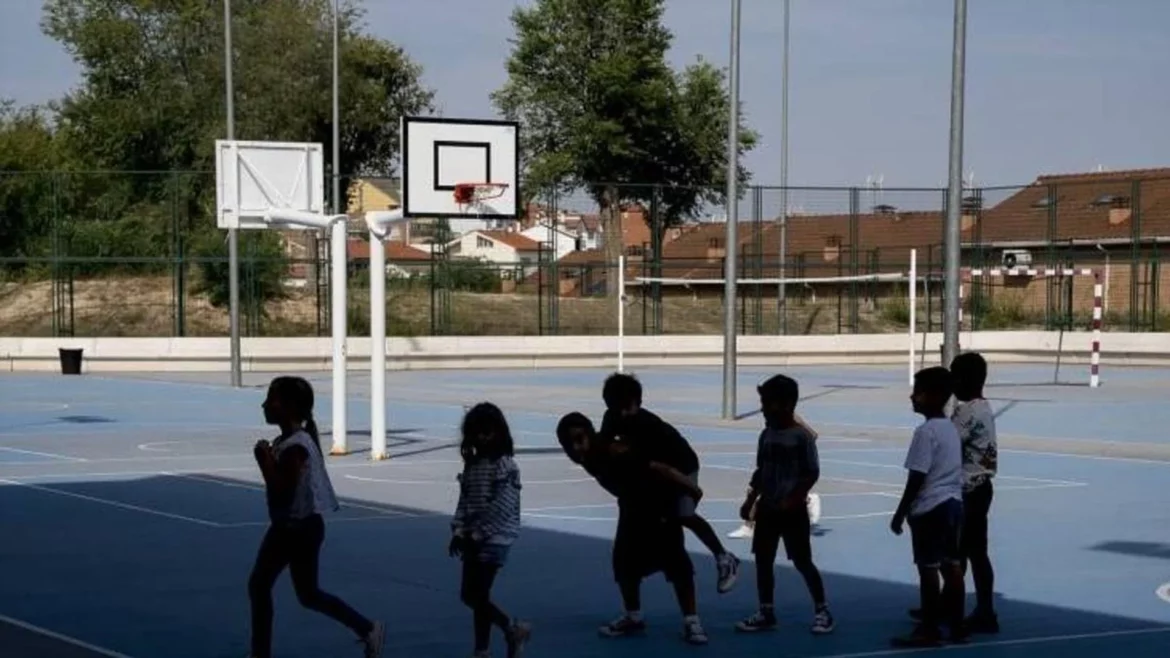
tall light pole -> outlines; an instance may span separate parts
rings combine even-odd
[[[791,0],[784,0],[783,19],[783,45],[781,108],[781,137],[782,145],[780,169],[781,201],[779,256],[778,325],[779,332],[782,336],[787,333],[786,311],[787,291],[786,276],[788,215],[789,119],[790,21]]]
[[[240,324],[239,311],[240,307],[239,292],[239,252],[238,229],[231,227],[228,231],[229,259],[229,324],[231,385],[238,388],[242,386]],[[226,110],[226,140],[235,139],[234,122],[233,57],[232,36],[231,0],[223,0],[224,20],[224,42]]]
[[[959,294],[961,222],[964,118],[965,62],[967,4],[966,0],[954,0],[954,25],[949,152],[949,173],[946,222],[944,236],[944,270],[943,365],[948,367],[958,354],[959,344],[959,321],[960,303]]]
[[[736,324],[737,272],[738,177],[739,70],[741,6],[741,0],[731,0],[732,7],[729,80],[730,91],[728,141],[727,184],[727,221],[725,239],[724,275],[725,279],[724,304],[723,390],[722,415],[723,419],[732,419],[736,416],[737,330]]]
[[[333,4],[332,85],[332,128],[333,214],[338,215],[342,214],[343,206],[340,193],[341,185],[340,158],[340,136],[339,125],[340,121],[339,98],[339,68],[340,50],[339,45],[340,37],[339,0],[334,0]]]

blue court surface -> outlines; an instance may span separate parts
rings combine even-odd
[[[369,389],[364,375],[351,374],[349,409],[353,454],[328,461],[345,508],[329,518],[321,584],[389,627],[386,656],[464,657],[471,654],[471,614],[458,603],[459,565],[446,556],[449,517],[456,499],[456,431],[464,406],[487,398],[505,408],[521,451],[526,527],[494,591],[503,609],[534,622],[534,639],[526,655],[570,658],[666,655],[833,657],[904,655],[889,648],[888,638],[911,628],[904,611],[917,603],[908,536],[894,537],[887,526],[905,477],[900,466],[913,424],[904,367],[789,368],[802,384],[802,414],[821,431],[823,518],[813,544],[838,624],[835,635],[814,638],[807,629],[813,612],[804,586],[787,564],[777,564],[777,604],[783,627],[768,635],[738,636],[732,624],[755,609],[754,569],[745,540],[724,540],[745,560],[737,588],[722,597],[715,592],[713,560],[693,538],[702,617],[712,642],[698,649],[680,643],[681,622],[667,585],[657,577],[643,587],[649,634],[639,639],[602,640],[595,630],[621,610],[608,559],[615,517],[614,502],[558,451],[552,430],[559,415],[577,409],[598,418],[603,370],[459,371],[391,373],[388,380],[391,460],[372,464],[368,458]],[[238,658],[247,654],[248,616],[246,580],[266,523],[264,496],[250,453],[255,439],[272,437],[258,408],[269,376],[249,375],[246,389],[229,388],[226,374],[142,373],[116,376],[5,374],[0,380],[0,650],[4,658]],[[943,651],[969,656],[1170,657],[1170,380],[1166,370],[1110,368],[1102,388],[1049,384],[1051,367],[994,367],[988,393],[999,412],[1001,467],[991,521],[1002,634]],[[705,498],[700,509],[723,536],[738,525],[737,509],[751,469],[760,417],[753,415],[754,385],[771,371],[741,368],[738,391],[743,419],[721,422],[718,369],[652,369],[639,373],[646,386],[646,406],[677,424],[701,452]],[[276,656],[291,658],[361,655],[346,630],[299,607],[286,577],[276,591]],[[317,388],[320,426],[329,428],[329,372],[308,373]]]

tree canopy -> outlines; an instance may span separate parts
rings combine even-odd
[[[528,192],[553,188],[586,189],[605,212],[626,201],[648,202],[656,192],[663,224],[657,229],[695,215],[705,202],[723,202],[726,188],[729,97],[725,72],[701,58],[678,73],[666,62],[672,36],[662,23],[665,0],[537,0],[532,6],[515,8],[511,18],[515,31],[506,84],[492,96],[502,114],[523,124],[523,173]],[[741,124],[739,146],[741,155],[754,147],[759,137]],[[741,183],[747,183],[749,173],[742,167],[736,173]]]

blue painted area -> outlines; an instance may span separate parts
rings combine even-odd
[[[140,658],[244,655],[247,624],[245,582],[264,527],[265,509],[249,453],[252,440],[272,433],[260,419],[261,390],[128,380],[37,376],[0,378],[0,446],[92,460],[77,463],[0,449],[0,476],[49,487],[0,486],[0,600],[2,613]],[[1170,632],[1094,638],[1084,634],[1128,632],[1170,622],[1170,606],[1154,596],[1154,588],[1170,579],[1170,463],[1017,452],[1004,442],[993,517],[992,538],[1004,634],[963,651],[972,656],[1164,656]],[[704,655],[832,656],[885,650],[887,636],[909,629],[901,611],[915,604],[916,590],[908,536],[894,537],[886,526],[905,477],[901,446],[862,440],[849,428],[906,428],[918,422],[907,408],[904,371],[885,368],[795,369],[807,399],[801,411],[815,423],[836,423],[821,443],[823,522],[814,546],[840,626],[834,637],[814,638],[805,631],[811,608],[802,583],[785,563],[777,567],[783,630],[767,637],[738,637],[730,626],[754,607],[753,569],[746,541],[725,540],[745,561],[740,587],[726,596],[715,595],[712,558],[692,536],[702,616],[713,638]],[[389,480],[446,482],[457,467],[456,456],[439,442],[455,439],[463,405],[445,401],[425,404],[391,399],[387,404],[395,454],[420,453],[385,465],[367,466],[363,455],[329,462],[347,504],[328,527],[322,585],[391,627],[387,656],[466,656],[470,649],[470,617],[458,601],[458,565],[444,553],[453,488],[349,481],[347,473]],[[619,610],[608,557],[615,513],[611,502],[589,485],[525,487],[525,509],[562,508],[533,512],[495,591],[505,610],[535,619],[537,633],[531,654],[575,658],[677,655],[678,614],[668,587],[658,578],[645,583],[645,608],[653,630],[646,639],[614,643],[596,639],[594,629]],[[1113,372],[1113,388],[993,387],[1002,433],[1072,440],[1097,439],[1161,442],[1165,420],[1157,370]],[[578,408],[598,417],[603,371],[540,370],[522,372],[435,372],[395,375],[421,390],[466,390],[469,404],[507,387],[531,390],[530,409],[505,409],[521,446],[556,448],[551,429],[562,412]],[[732,428],[679,424],[704,451],[702,511],[722,535],[734,527],[759,422],[757,417]],[[334,654],[351,649],[346,631],[298,606],[286,580],[277,589],[277,653],[292,658]],[[649,407],[667,416],[718,412],[718,373],[711,368],[644,372]],[[369,404],[357,378],[348,404],[354,445],[365,445]],[[519,457],[527,480],[562,478],[566,465],[554,455]],[[755,383],[771,372],[745,368],[740,377],[741,407],[748,408]],[[329,427],[328,377],[320,375],[318,413],[323,428]],[[1042,376],[1044,368],[1011,368],[999,372],[1017,383]],[[160,475],[163,470],[197,471],[195,478]]]

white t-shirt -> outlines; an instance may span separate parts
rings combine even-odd
[[[962,458],[960,438],[954,424],[945,418],[931,418],[916,428],[903,466],[909,470],[925,474],[925,482],[911,505],[910,516],[917,516],[926,513],[949,499],[962,500]]]
[[[313,515],[337,511],[340,506],[325,466],[323,455],[307,432],[300,430],[275,444],[275,457],[279,460],[281,453],[296,445],[304,449],[308,455],[306,467],[301,473],[291,500],[287,509],[283,510],[283,517],[290,519],[303,519]]]
[[[959,434],[963,450],[963,460],[964,490],[968,492],[992,479],[997,471],[998,462],[996,428],[994,411],[987,400],[981,398],[956,404],[951,418]]]

